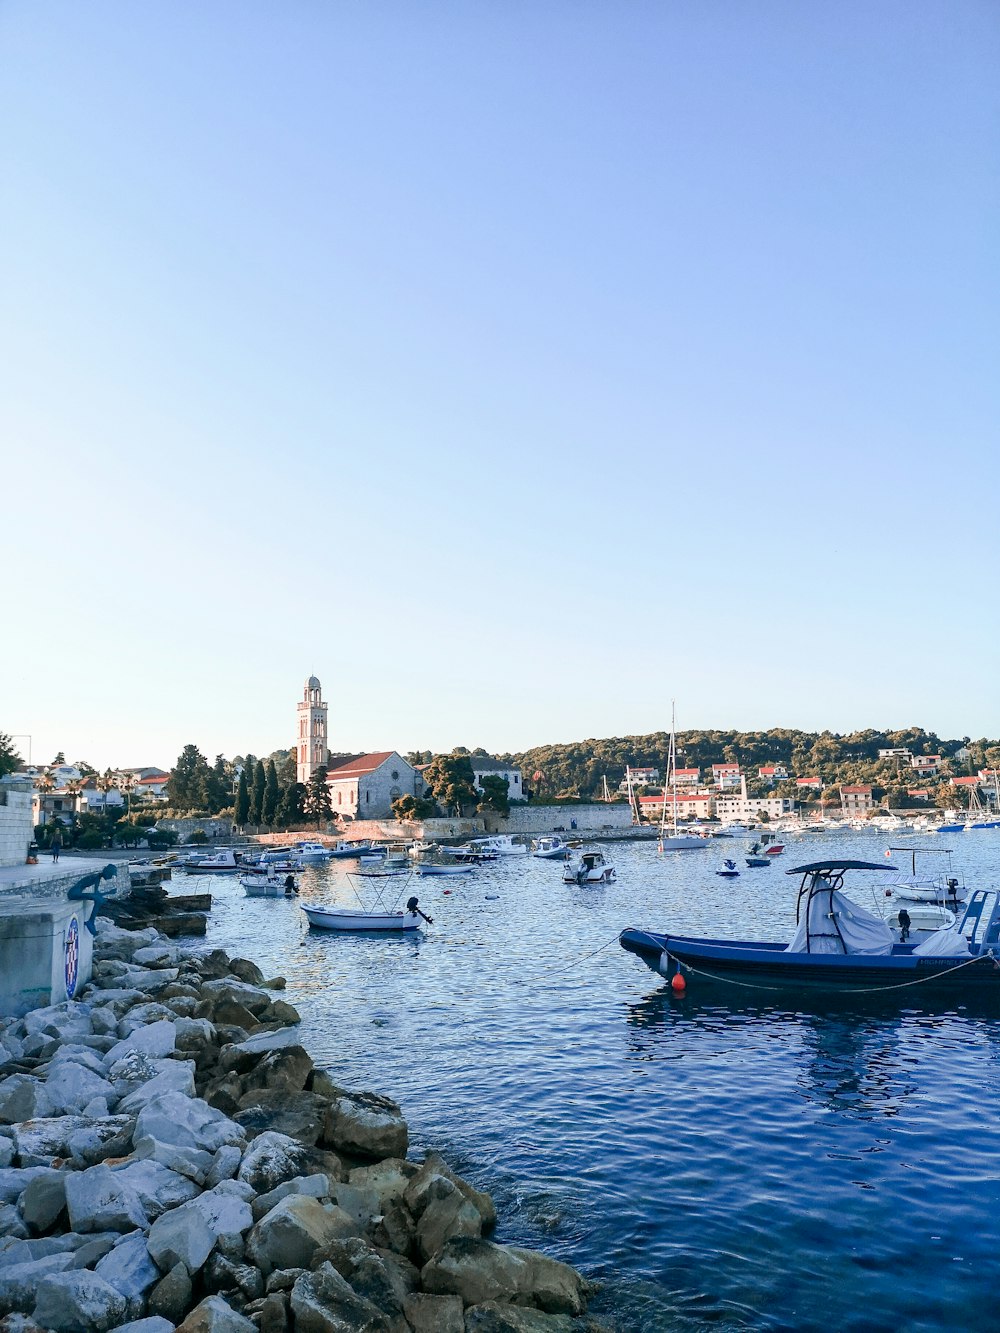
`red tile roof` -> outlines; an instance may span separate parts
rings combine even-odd
[[[867,785],[857,785],[855,786],[842,786],[840,790],[842,794],[870,794],[872,789]]]
[[[797,785],[804,786],[821,786],[822,784],[821,779],[817,776],[812,777],[801,777],[796,779]]]
[[[347,778],[363,776],[372,772],[378,768],[396,752],[391,751],[374,753],[359,756],[336,767],[328,769],[327,780],[332,781]]]
[[[951,785],[958,786],[975,786],[979,784],[980,779],[978,777],[964,776],[962,777],[953,777],[951,780]]]

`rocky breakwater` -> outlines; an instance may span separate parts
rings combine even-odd
[[[151,929],[129,932],[102,919],[96,944],[94,978],[78,999],[0,1022],[0,1332],[5,1333],[171,1333],[345,1333],[564,1333],[593,1325],[584,1313],[588,1286],[575,1270],[540,1253],[488,1240],[496,1219],[492,1199],[458,1177],[438,1155],[408,1160],[408,1129],[397,1105],[383,1097],[337,1086],[296,1041],[297,1012],[280,998],[281,978],[266,981],[254,964],[217,951],[201,957],[186,953]]]

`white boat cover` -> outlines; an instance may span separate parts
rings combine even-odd
[[[913,949],[913,954],[928,957],[970,957],[971,953],[967,941],[958,926],[953,926],[934,931],[924,941]]]
[[[791,952],[880,955],[890,955],[895,940],[892,932],[884,921],[860,907],[838,891],[831,893],[821,890],[811,895],[807,908],[786,951]],[[833,919],[830,917],[831,898]]]

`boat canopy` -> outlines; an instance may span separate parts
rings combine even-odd
[[[804,876],[797,899],[797,927],[792,940],[785,951],[789,953],[887,955],[892,952],[894,937],[888,925],[879,917],[855,904],[841,892],[844,874],[849,870],[884,871],[885,865],[863,861],[845,860],[810,863],[787,872]]]

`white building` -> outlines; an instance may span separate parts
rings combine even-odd
[[[942,762],[942,755],[915,755],[910,758],[910,767],[920,775],[930,775],[939,772]]]
[[[912,756],[911,751],[907,748],[882,748],[878,750],[878,760],[893,759],[897,759],[909,762]]]
[[[298,731],[296,742],[296,781],[306,786],[314,770],[329,763],[328,735],[328,713],[327,704],[321,700],[321,684],[317,677],[311,675],[305,683],[302,700],[297,704]]]
[[[795,800],[788,798],[768,797],[720,796],[714,800],[714,812],[721,821],[743,821],[758,818],[765,812],[770,820],[795,812]]]
[[[674,777],[676,785],[689,787],[698,785],[700,781],[700,768],[680,768],[675,770]]]
[[[675,807],[678,820],[705,819],[712,814],[713,796],[708,792],[689,793],[685,792],[667,792],[665,799],[663,793],[638,797],[639,810],[647,820],[658,822],[663,815],[665,804],[667,821],[672,823]]]
[[[425,796],[425,783],[419,772],[396,752],[392,751],[361,755],[329,769],[327,779],[334,815],[362,819],[381,819],[393,817],[391,800],[404,795]]]
[[[504,778],[508,784],[508,799],[512,801],[520,801],[525,799],[523,791],[522,772],[515,766],[479,756],[470,756],[473,773],[473,785],[477,791],[482,791],[482,778],[487,776]]]

